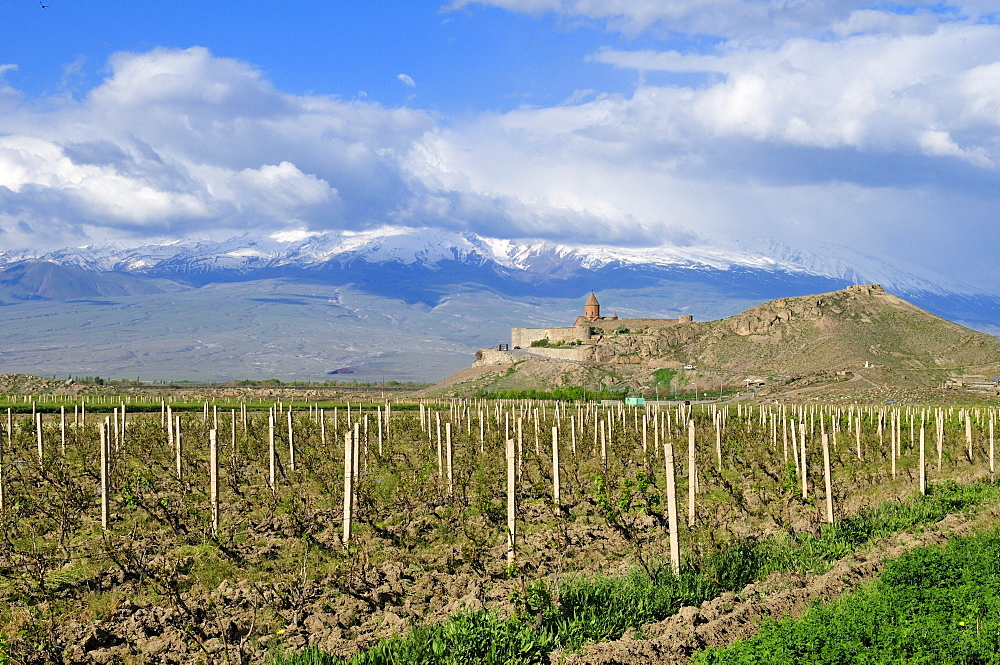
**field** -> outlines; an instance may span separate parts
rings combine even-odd
[[[614,645],[652,644],[673,616],[690,618],[692,605],[743,602],[750,584],[777,584],[754,602],[763,606],[790,576],[815,577],[886,536],[935,527],[951,513],[986,514],[996,505],[994,408],[727,404],[703,406],[484,400],[305,403],[138,400],[125,404],[118,398],[13,396],[0,405],[3,451],[0,508],[0,653],[10,662],[181,663],[388,662],[626,662]]]

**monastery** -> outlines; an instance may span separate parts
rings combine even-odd
[[[529,348],[532,342],[547,340],[549,344],[573,344],[596,343],[606,335],[621,333],[643,334],[693,322],[693,316],[683,315],[676,319],[640,318],[621,318],[615,313],[608,317],[602,316],[600,312],[600,304],[595,294],[591,293],[585,304],[583,315],[579,316],[572,326],[552,328],[512,328],[511,333],[511,346],[517,348]]]

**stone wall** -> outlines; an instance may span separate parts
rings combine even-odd
[[[518,361],[512,353],[495,349],[484,349],[476,352],[476,360],[473,364],[474,367],[489,366],[497,366],[512,365]]]
[[[592,361],[595,348],[595,346],[585,345],[565,348],[553,348],[537,347],[529,349],[531,354],[563,361]]]
[[[531,342],[545,339],[553,343],[561,341],[565,343],[576,341],[586,341],[590,339],[590,326],[581,326],[546,328],[511,328],[511,346],[526,349],[530,348]]]

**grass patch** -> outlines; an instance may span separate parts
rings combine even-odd
[[[886,502],[857,516],[825,527],[815,533],[737,541],[698,559],[688,559],[677,577],[665,566],[620,577],[580,576],[564,581],[555,591],[542,581],[531,582],[515,600],[519,611],[506,618],[487,610],[456,615],[441,623],[417,627],[407,634],[383,642],[346,660],[312,651],[274,657],[272,665],[403,665],[423,663],[461,664],[548,663],[549,654],[556,649],[576,649],[589,642],[617,639],[647,623],[662,620],[684,606],[699,604],[727,591],[737,591],[775,571],[795,570],[819,572],[879,537],[939,520],[951,512],[972,510],[977,504],[1000,497],[1000,485],[984,481],[965,486],[952,482],[931,486],[928,495],[908,503]],[[841,661],[804,661],[793,658],[766,662],[845,662]]]
[[[694,660],[702,665],[778,664],[791,663],[862,663],[874,665],[902,663],[933,663],[980,664],[1000,662],[1000,530],[989,534],[951,540],[944,548],[928,547],[915,550],[888,564],[880,579],[830,605],[815,608],[799,621],[782,620],[766,623],[758,637],[726,647],[702,652]]]

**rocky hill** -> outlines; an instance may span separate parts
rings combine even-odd
[[[720,381],[736,386],[748,377],[766,377],[771,384],[818,376],[844,377],[862,374],[881,385],[936,386],[952,375],[1000,375],[1000,338],[968,329],[927,312],[875,285],[860,285],[829,293],[773,300],[724,319],[660,328],[635,328],[598,338],[586,348],[578,349],[575,362],[538,358],[528,350],[508,354],[490,353],[491,367],[485,363],[453,379],[449,384],[469,388],[540,388],[585,382],[594,385],[634,388],[653,385],[656,370],[674,369],[673,381],[718,386]]]

